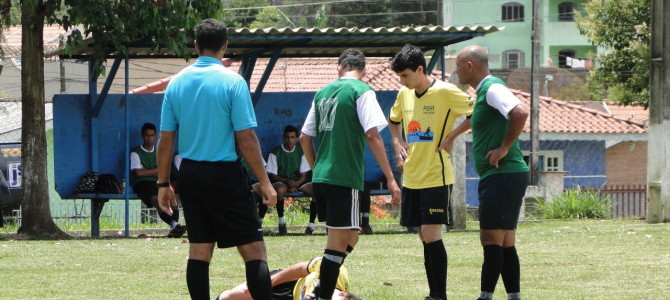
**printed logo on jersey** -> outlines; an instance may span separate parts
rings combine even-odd
[[[468,96],[466,101],[467,105],[471,107],[474,106],[476,99],[471,96]]]
[[[423,108],[423,113],[428,115],[429,114],[434,114],[436,113],[435,106],[433,105],[424,105]]]
[[[332,131],[333,126],[335,121],[336,113],[336,108],[338,104],[338,98],[325,98],[320,101],[318,105],[318,109],[320,113],[320,117],[319,130],[322,131]]]
[[[433,142],[434,136],[434,132],[432,132],[430,126],[425,129],[425,131],[422,131],[422,127],[420,122],[416,120],[411,120],[408,125],[408,135],[407,137],[408,143],[423,142]]]

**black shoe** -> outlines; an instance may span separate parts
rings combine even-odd
[[[288,235],[287,234],[287,229],[286,224],[279,224],[278,227],[278,232],[280,236]]]
[[[307,235],[312,235],[314,230],[312,229],[314,228],[306,227],[305,232],[303,232]]]
[[[185,225],[177,224],[174,228],[169,231],[167,237],[172,238],[179,238],[183,236],[187,231],[187,227]]]
[[[373,234],[373,232],[369,224],[367,225],[363,225],[361,228],[361,232],[364,234],[369,235]]]

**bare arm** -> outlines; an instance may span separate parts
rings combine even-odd
[[[169,182],[173,151],[176,131],[161,131],[157,147],[157,161],[158,169],[157,167],[158,182],[162,183]],[[171,206],[177,206],[176,199],[172,186],[167,187],[162,187],[158,189],[158,202],[160,209],[172,216],[172,211]]]
[[[237,143],[242,154],[260,183],[261,195],[263,198],[263,203],[271,206],[276,203],[276,193],[272,186],[264,167],[264,163],[257,137],[254,130],[251,128],[246,129],[235,132]]]
[[[300,142],[301,146],[303,149],[303,153],[310,167],[310,169],[314,170],[315,156],[315,147],[313,143],[313,137],[302,133],[300,137]]]
[[[277,273],[271,277],[271,282],[272,286],[276,286],[283,283],[298,279],[305,276],[309,275],[307,269],[309,262],[300,262],[284,269]]]
[[[147,169],[141,168],[143,169],[134,169],[133,171],[135,176],[140,177],[151,177],[158,176],[158,170],[157,168],[153,169]]]
[[[523,104],[519,104],[509,112],[509,116],[510,124],[500,147],[496,149],[489,151],[486,156],[489,160],[489,163],[493,166],[498,167],[499,160],[506,156],[509,149],[514,143],[523,130],[526,121],[529,114],[527,110]]]
[[[402,126],[399,124],[395,124],[389,121],[389,128],[392,138],[392,144],[395,155],[396,167],[399,171],[403,171],[404,162],[408,155],[407,150],[409,146],[406,141],[403,140],[402,135]]]
[[[451,133],[442,141],[436,150],[436,152],[443,150],[450,154],[453,148],[453,144],[456,138],[461,134],[465,132],[471,128],[470,119],[466,118],[457,128],[453,129]]]
[[[388,189],[391,194],[393,204],[400,204],[400,190],[394,178],[386,153],[383,141],[376,127],[373,127],[366,132],[366,138],[371,151],[377,161],[387,180],[387,185]]]

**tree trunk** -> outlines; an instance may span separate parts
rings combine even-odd
[[[22,203],[22,221],[18,233],[31,238],[59,238],[67,236],[64,232],[59,229],[53,221],[50,210],[47,169],[47,150],[45,126],[44,71],[43,23],[45,18],[44,6],[41,0],[23,0],[22,5],[22,44],[21,57],[22,125],[22,179],[24,191]]]

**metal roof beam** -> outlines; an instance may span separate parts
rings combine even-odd
[[[101,92],[97,99],[96,103],[92,111],[92,117],[97,117],[105,101],[112,83],[114,79],[119,68],[121,62],[125,57],[120,55],[116,57],[111,69],[106,79],[105,83]]]
[[[252,97],[252,101],[254,108],[261,95],[265,85],[266,84],[275,65],[277,61],[281,55],[282,49],[280,48],[275,49],[269,62],[268,63]]]

